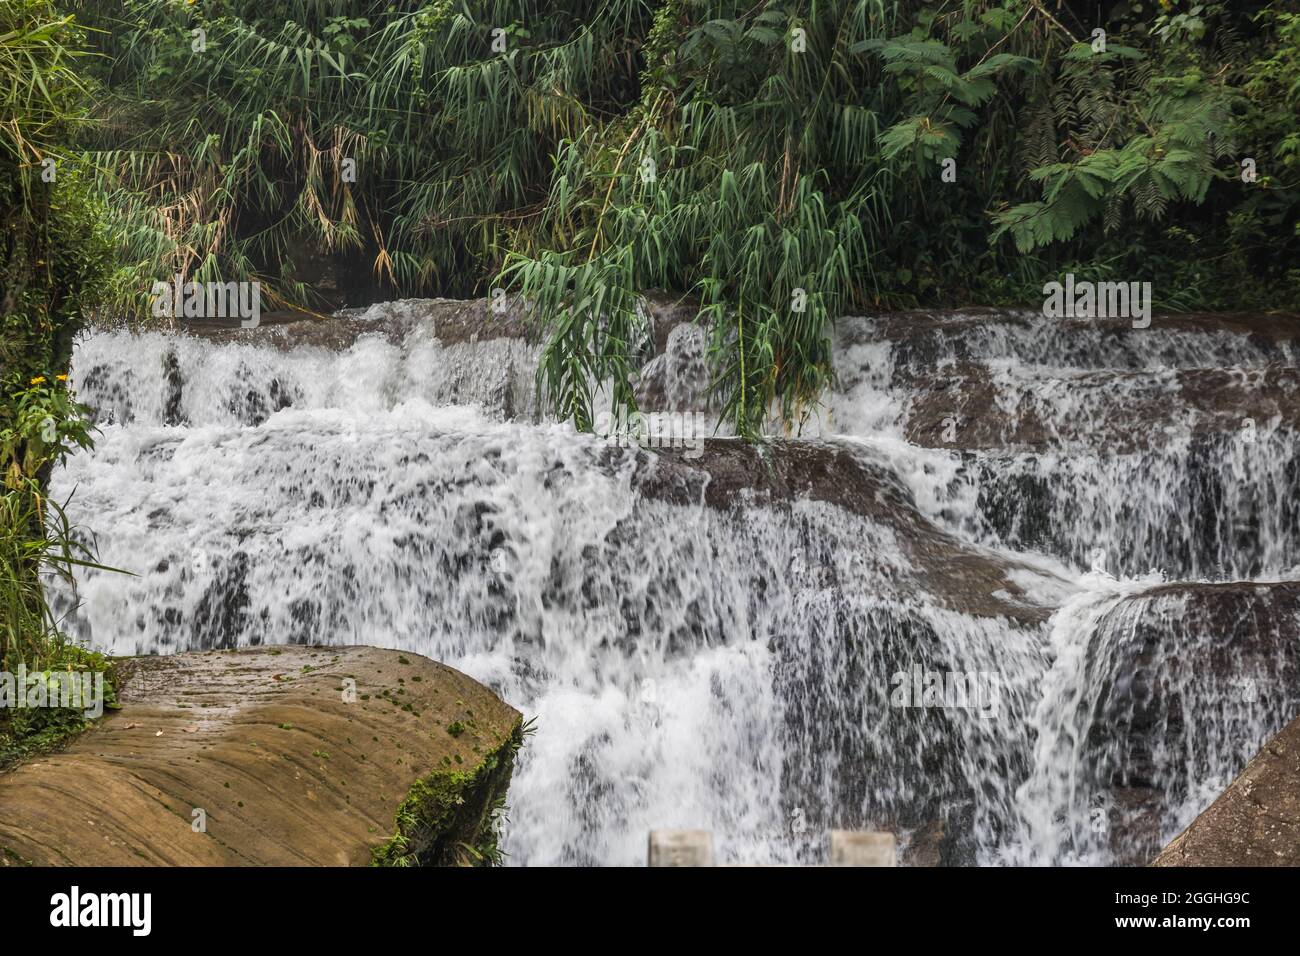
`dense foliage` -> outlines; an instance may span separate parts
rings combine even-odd
[[[503,277],[537,303],[548,338],[546,385],[564,413],[586,423],[592,382],[612,378],[617,401],[631,401],[626,375],[649,341],[637,295],[651,286],[695,294],[714,339],[719,391],[741,429],[757,428],[775,397],[789,419],[819,395],[828,369],[827,322],[846,310],[877,304],[1025,301],[1046,276],[1063,270],[1152,279],[1165,307],[1285,304],[1296,283],[1277,244],[1295,252],[1297,16],[1278,5],[1116,4],[1101,18],[1083,5],[817,3],[463,3],[213,2],[201,3],[70,3],[109,56],[95,62],[101,111],[89,141],[117,214],[121,297],[143,305],[149,276],[262,277],[287,301],[309,302],[305,259],[340,250],[397,293],[482,293]],[[1247,159],[1259,178],[1242,182]]]
[[[67,149],[87,101],[79,56],[85,35],[47,0],[15,0],[0,7],[0,219],[4,231],[0,251],[0,543],[0,668],[9,669],[21,660],[34,667],[81,659],[82,653],[65,645],[38,578],[44,572],[69,576],[74,565],[88,561],[87,552],[75,544],[59,504],[45,499],[42,488],[52,466],[73,447],[90,444],[87,417],[67,391],[66,374],[74,335],[88,307],[101,293],[100,282],[109,266],[109,249],[100,218],[101,206],[85,175],[79,175]],[[30,717],[39,724],[48,715]]]
[[[201,3],[84,0],[69,5],[102,45],[94,145],[126,258],[118,277],[121,304],[142,305],[151,277],[261,278],[283,301],[311,305],[312,261],[328,254],[355,268],[347,283],[372,295],[481,294],[506,284],[533,302],[546,347],[542,384],[561,414],[587,426],[594,382],[612,381],[615,402],[633,402],[628,376],[653,341],[638,296],[652,287],[693,296],[712,337],[718,395],[740,432],[758,432],[774,403],[789,422],[815,403],[829,376],[828,324],[844,312],[885,305],[1038,302],[1044,278],[1068,271],[1095,278],[1151,279],[1162,308],[1280,307],[1296,303],[1300,20],[1287,4],[963,2],[697,2],[693,0],[354,2],[315,0],[207,0]]]

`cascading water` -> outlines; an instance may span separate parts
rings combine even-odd
[[[1297,629],[1298,593],[1291,585],[1152,586],[1150,581],[1117,582],[1089,574],[1091,587],[1069,601],[1053,619],[1051,651],[1055,663],[1045,677],[1031,722],[1036,738],[1032,775],[1017,791],[1028,837],[1014,852],[1021,862],[1045,859],[1081,863],[1144,863],[1212,801],[1266,739],[1300,711],[1300,633]]]
[[[847,320],[840,332],[837,369],[843,388],[829,399],[834,431],[894,437],[949,451],[948,482],[942,489],[918,488],[918,504],[978,541],[1049,552],[1085,568],[1102,549],[1112,573],[1206,580],[1229,580],[1286,574],[1300,563],[1300,461],[1296,454],[1298,376],[1292,332],[1181,319],[1141,331],[1084,319],[1070,324],[1026,313],[953,315]]]
[[[1293,690],[1300,606],[1287,585],[1173,585],[1078,571],[1100,547],[1116,572],[1162,571],[1167,579],[1286,578],[1297,557],[1288,420],[1261,417],[1252,444],[1219,461],[1213,481],[1190,451],[1200,419],[1173,422],[1190,433],[1130,442],[1121,456],[1084,444],[1079,410],[1056,407],[1070,377],[1111,368],[1141,378],[1149,395],[1198,363],[1270,375],[1291,351],[1228,333],[1156,336],[1145,346],[1099,332],[1062,342],[1024,315],[909,332],[888,319],[845,323],[838,345],[840,383],[814,439],[777,444],[770,453],[779,468],[819,454],[798,493],[704,495],[724,481],[712,464],[733,442],[712,444],[702,460],[617,446],[539,418],[532,393],[536,351],[515,337],[451,341],[433,318],[440,304],[393,303],[350,315],[352,334],[299,341],[274,328],[231,340],[104,330],[84,337],[74,358],[74,386],[103,423],[95,451],[74,456],[55,480],[77,523],[99,535],[99,559],[137,576],[84,572],[68,629],[112,653],[158,653],[274,642],[368,643],[414,650],[469,672],[539,722],[515,773],[504,845],[512,863],[640,863],[651,827],[711,828],[723,861],[820,861],[828,827],[889,827],[904,836],[905,860],[965,863],[1141,862],[1209,802],[1266,738],[1300,709]],[[1005,424],[1027,407],[1050,426],[1039,444],[923,441],[929,382],[959,362],[984,371]],[[680,324],[665,333],[665,354],[642,370],[640,392],[667,410],[700,407],[702,337]],[[856,494],[820,495],[806,490],[827,470]]]

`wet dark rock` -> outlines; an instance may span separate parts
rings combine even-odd
[[[172,426],[185,424],[182,401],[184,383],[178,360],[174,351],[170,350],[165,354],[163,379],[165,391],[164,406],[164,423]]]
[[[84,402],[91,408],[93,420],[103,424],[129,421],[133,414],[133,404],[131,396],[137,385],[135,377],[129,370],[123,375],[115,375],[115,369],[105,365],[95,365],[87,370],[83,382],[83,392],[96,398]]]
[[[1182,578],[1251,578],[1265,573],[1265,555],[1260,548],[1260,526],[1268,521],[1285,533],[1270,535],[1281,552],[1267,556],[1277,565],[1300,564],[1300,434],[1281,429],[1245,447],[1236,433],[1198,436],[1167,457],[1130,455],[1128,473],[1137,491],[1144,475],[1164,469],[1172,478],[1154,501],[1150,494],[1121,494],[1112,503],[1118,513],[1106,545],[1114,574],[1143,575],[1155,567]],[[963,456],[963,469],[977,487],[977,509],[996,539],[1015,550],[1036,550],[1054,554],[1080,567],[1087,567],[1097,540],[1079,533],[1078,524],[1071,519],[1095,474],[1090,468],[1062,469],[1043,455],[970,454]],[[1242,494],[1242,482],[1256,481],[1254,493]],[[1254,460],[1239,455],[1243,447],[1257,449]]]
[[[901,865],[916,867],[970,866],[975,864],[975,848],[971,834],[972,822],[970,808],[967,804],[954,808],[947,815],[931,820],[910,832],[903,844],[901,855]]]
[[[1080,446],[1112,453],[1142,450],[1210,435],[1244,432],[1246,418],[1258,429],[1300,429],[1300,314],[1198,314],[1155,316],[1146,330],[1119,319],[1046,319],[1032,310],[971,309],[951,312],[904,312],[841,320],[836,334],[841,376],[849,386],[866,371],[849,357],[854,346],[889,343],[891,387],[906,398],[905,434],[908,440],[926,447],[1005,452]]]
[[[246,552],[236,551],[220,568],[198,602],[193,619],[190,647],[206,650],[234,648],[245,630],[250,613],[251,603],[247,583],[249,560]]]
[[[1188,796],[1188,786],[1206,780],[1211,750],[1248,748],[1249,729],[1261,723],[1278,727],[1300,711],[1300,582],[1240,584],[1174,584],[1157,587],[1124,600],[1103,619],[1098,630],[1120,628],[1124,640],[1096,706],[1087,740],[1100,786],[1111,793],[1106,808],[1112,850],[1119,864],[1133,865],[1148,862],[1163,844],[1159,808],[1177,805]],[[1207,701],[1216,701],[1215,712],[1208,716],[1197,709]],[[1247,749],[1239,755],[1243,764],[1250,754]]]
[[[504,299],[404,299],[399,306],[345,308],[329,315],[295,310],[282,310],[262,313],[258,326],[244,329],[234,322],[189,320],[180,329],[213,340],[265,344],[285,349],[306,346],[340,350],[348,347],[361,335],[378,334],[394,342],[400,342],[418,327],[428,328],[443,345],[448,345],[504,338],[535,341],[537,329],[530,309],[519,298],[510,295]],[[673,327],[694,317],[696,310],[692,302],[650,292],[647,296],[650,338],[661,353]]]
[[[1293,313],[1194,313],[1153,315],[1149,329],[1133,329],[1129,319],[1058,319],[1045,323],[1040,311],[1032,309],[968,308],[957,310],[911,310],[842,318],[836,329],[839,347],[885,340],[895,343],[895,374],[898,378],[984,357],[1014,358],[1024,363],[1085,370],[1139,371],[1155,364],[1173,368],[1190,367],[1187,359],[1214,354],[1213,338],[1229,339],[1250,358],[1251,365],[1293,364],[1300,338],[1300,315]]]
[[[233,395],[227,403],[228,410],[240,422],[254,426],[264,423],[271,414],[293,405],[294,398],[292,389],[284,385],[277,379],[273,379],[265,392],[255,387],[249,388],[241,394]]]
[[[1260,430],[1278,428],[1292,433],[1300,428],[1300,369],[1269,366],[1246,375],[1239,369],[1184,369],[1163,373],[1112,371],[1043,375],[1057,387],[1041,395],[1029,389],[1017,393],[1015,407],[1007,409],[1005,395],[986,366],[961,364],[912,379],[911,406],[905,429],[907,440],[926,447],[974,450],[1040,449],[1080,445],[1121,453],[1224,432],[1239,438],[1248,426]],[[1060,396],[1055,408],[1053,395]]]
[[[917,583],[953,610],[1037,624],[1045,620],[1051,610],[1032,604],[1008,573],[1024,567],[1010,558],[971,546],[945,531],[921,514],[907,488],[887,466],[869,459],[847,445],[807,441],[775,441],[761,448],[733,439],[707,439],[701,456],[691,460],[684,449],[658,449],[654,467],[639,468],[633,484],[644,497],[680,504],[699,503],[722,510],[766,504],[780,506],[801,499],[824,502],[892,527],[914,567]]]

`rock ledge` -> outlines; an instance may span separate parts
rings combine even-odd
[[[361,646],[331,647],[290,646],[124,659],[120,711],[109,714],[62,752],[30,761],[0,776],[0,865],[444,865],[489,862],[497,852],[493,812],[503,801],[522,732],[521,715],[467,675],[411,653]]]

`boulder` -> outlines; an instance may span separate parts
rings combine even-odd
[[[290,646],[123,659],[118,662],[120,710],[107,714],[62,752],[29,761],[0,776],[0,864],[104,866],[137,865],[448,865],[492,862],[496,856],[496,810],[502,805],[522,732],[521,714],[460,672],[417,655],[365,646]]]

